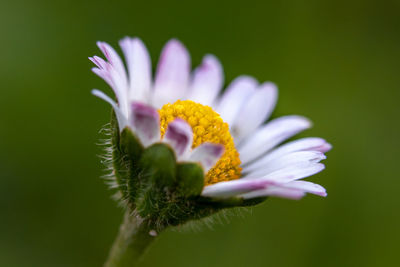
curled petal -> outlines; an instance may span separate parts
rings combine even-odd
[[[115,94],[119,104],[122,113],[128,116],[128,112],[127,83],[126,78],[122,78],[123,73],[117,71],[113,65],[96,56],[89,58],[98,68],[92,68],[93,72],[104,80],[113,90]]]
[[[215,165],[223,154],[224,153],[224,149],[223,145],[210,143],[204,143],[199,146],[195,148],[189,158],[190,161],[199,162],[202,166],[204,170],[205,173]]]
[[[170,145],[174,150],[177,155],[178,160],[183,160],[190,150],[193,140],[193,134],[191,126],[185,121],[177,117],[175,120],[168,124],[168,127],[164,137],[164,141]]]
[[[94,57],[89,57],[89,60],[93,62],[98,68],[102,69],[106,69],[106,65],[108,64],[105,60],[97,56],[92,56]]]
[[[160,140],[160,130],[159,115],[156,109],[144,104],[136,102],[131,103],[131,115],[129,123],[135,133],[139,138],[145,147],[150,145]]]
[[[114,86],[113,80],[110,74],[107,70],[94,67],[93,69],[92,67],[92,72],[94,73],[101,78],[112,88],[114,92],[118,99],[118,90],[115,89]]]
[[[94,89],[93,91],[92,89],[92,94],[102,99],[107,102],[112,106],[114,110],[118,121],[119,129],[121,131],[128,125],[127,120],[127,119],[121,111],[116,102],[102,92],[96,89]]]
[[[188,84],[190,72],[190,57],[186,48],[178,40],[172,39],[165,46],[161,54],[157,69],[154,86],[153,103],[155,107],[160,108],[167,103],[174,103],[175,101],[184,97]]]
[[[127,78],[125,68],[123,63],[121,59],[115,50],[108,44],[104,42],[97,42],[97,45],[104,55],[108,61],[116,70],[120,75],[122,79],[127,80]]]

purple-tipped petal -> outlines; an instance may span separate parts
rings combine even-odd
[[[269,181],[265,180],[258,179],[250,180],[238,179],[240,180],[236,180],[221,182],[211,185],[205,187],[202,192],[202,196],[208,197],[223,198],[227,198],[241,194],[244,194],[252,191],[259,190],[264,188],[271,183]]]
[[[106,65],[108,64],[105,60],[97,56],[92,56],[94,57],[89,57],[89,60],[93,62],[98,68],[102,69],[106,69]]]
[[[159,115],[156,109],[155,109],[150,106],[136,102],[131,103],[131,116],[129,122],[130,125],[145,147],[150,145],[160,140],[160,130]]]
[[[325,165],[321,163],[309,162],[302,162],[300,163],[294,164],[278,170],[263,176],[266,179],[275,181],[281,183],[285,183],[300,179],[311,176],[321,171],[325,168]],[[244,178],[247,179],[252,179],[250,178]]]
[[[242,169],[246,172],[253,171],[267,164],[273,160],[292,153],[300,151],[312,151],[324,153],[330,150],[331,145],[321,138],[309,137],[311,138],[304,138],[293,141],[283,145],[275,149],[263,156]]]
[[[215,165],[223,154],[224,153],[224,149],[223,145],[210,143],[204,143],[199,146],[195,148],[190,156],[189,160],[191,161],[198,162],[201,164],[203,168],[205,173]]]
[[[323,153],[325,153],[331,150],[332,149],[332,145],[330,143],[326,142],[320,146],[313,148],[314,149],[317,151],[319,151]]]
[[[248,168],[244,171],[250,176],[264,176],[276,171],[298,164],[303,163],[307,164],[308,163],[317,163],[323,160],[327,157],[322,153],[318,151],[299,151],[290,153],[280,157],[274,159],[262,165],[253,165]]]
[[[304,192],[313,194],[325,197],[327,196],[326,189],[320,185],[311,182],[305,181],[292,181],[292,182],[282,185],[282,186],[286,188],[302,190]]]
[[[117,90],[114,89],[114,84],[111,76],[109,72],[104,69],[100,69],[95,67],[91,69],[93,73],[94,73],[101,78],[112,88],[114,92],[118,99],[118,94]]]
[[[241,76],[232,81],[226,90],[218,104],[216,106],[216,110],[218,114],[220,114],[224,121],[230,125],[234,120],[240,111],[243,105],[251,94],[254,92],[256,87],[257,87],[258,83],[255,79],[249,76]]]
[[[94,89],[93,91],[92,89],[92,94],[102,99],[107,102],[112,106],[115,111],[116,116],[118,121],[119,129],[121,131],[128,125],[127,120],[127,119],[121,111],[119,107],[117,106],[116,102],[102,92],[96,89]]]
[[[127,78],[125,68],[123,63],[121,59],[115,50],[108,44],[104,42],[97,42],[97,45],[104,55],[108,61],[116,70],[120,75],[122,79],[127,80]]]
[[[108,62],[99,57],[96,56],[88,58],[99,68],[93,68],[92,71],[100,77],[106,81],[113,90],[118,100],[118,104],[120,108],[122,113],[126,116],[128,116],[128,83],[125,69],[123,63],[121,59],[118,55],[113,48],[106,43],[102,42],[98,42],[97,44],[100,49],[108,60]]]
[[[178,160],[181,160],[185,158],[190,150],[193,140],[193,134],[191,126],[187,122],[180,118],[176,118],[175,120],[168,124],[168,127],[164,137],[164,141],[170,145],[174,150],[177,156]]]
[[[297,189],[288,188],[282,187],[270,186],[272,187],[268,187],[268,188],[250,192],[250,193],[244,194],[240,197],[242,197],[245,199],[249,199],[254,198],[271,196],[297,200],[302,198],[305,194],[305,192],[301,190]]]
[[[278,95],[278,91],[276,85],[270,82],[266,82],[261,85],[247,100],[238,114],[231,127],[234,135],[235,143],[239,143],[243,139],[259,127],[270,115],[275,107],[277,100]]]
[[[152,77],[151,70],[151,60],[148,52],[146,47],[142,41],[138,38],[132,38],[126,37],[120,41],[120,46],[125,56],[129,73],[129,97],[131,101],[137,101],[148,102],[150,97],[151,81]]]
[[[179,99],[182,99],[185,95],[186,90],[188,86],[190,71],[190,55],[184,45],[177,40],[171,39],[165,46],[161,54],[157,69],[154,86],[153,103],[155,107],[160,108],[167,103],[173,103]]]
[[[311,122],[307,119],[303,117],[299,116],[291,115],[293,116],[286,116],[278,118],[261,127],[252,134],[249,135],[238,147],[242,164],[246,164],[250,162],[259,157],[274,147],[287,139],[308,128],[311,127]]]
[[[272,196],[285,198],[292,199],[299,199],[303,197],[307,193],[309,193],[325,197],[327,196],[326,190],[322,186],[306,181],[291,181],[293,182],[272,185],[260,190],[256,190],[242,195],[242,197],[246,199],[259,197]]]
[[[188,94],[187,98],[198,103],[205,105],[211,106],[218,94],[222,87],[224,78],[222,66],[218,59],[213,55],[206,55],[203,59],[202,63],[194,72],[192,82]]]

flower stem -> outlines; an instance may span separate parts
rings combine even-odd
[[[128,210],[125,214],[123,223],[121,224],[118,235],[111,249],[110,253],[104,267],[127,267],[138,266],[138,262],[150,243],[156,238],[155,234],[153,235],[150,234],[151,228],[146,221],[141,218],[137,216],[132,215]]]

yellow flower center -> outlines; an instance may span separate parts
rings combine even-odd
[[[214,143],[221,144],[225,147],[225,152],[215,166],[206,173],[205,178],[205,185],[213,184],[218,182],[231,180],[239,178],[241,171],[239,154],[236,149],[231,135],[230,135],[228,123],[223,122],[222,118],[210,107],[188,100],[183,101],[179,100],[173,104],[166,104],[158,111],[160,115],[160,121],[161,135],[163,136],[167,128],[168,124],[178,117],[189,123],[193,131],[193,142],[192,149],[205,142],[209,142]]]

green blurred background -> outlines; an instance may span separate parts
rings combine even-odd
[[[164,44],[171,36],[182,40],[191,52],[193,65],[199,64],[204,53],[215,53],[223,63],[227,82],[242,73],[253,75],[260,81],[275,81],[280,89],[280,97],[274,117],[287,114],[302,114],[312,119],[316,125],[301,136],[323,136],[335,146],[328,154],[327,169],[311,179],[325,186],[330,194],[326,199],[310,196],[300,201],[272,199],[239,216],[232,216],[227,223],[217,224],[211,229],[205,227],[200,231],[166,231],[148,253],[143,266],[399,266],[400,234],[400,178],[398,173],[399,119],[400,1],[310,1],[126,1],[86,1],[2,0],[0,12],[0,46],[2,63],[0,67],[0,182],[0,266],[102,266],[122,218],[122,210],[110,199],[111,193],[99,177],[104,173],[100,160],[101,148],[96,144],[103,136],[98,132],[109,119],[110,107],[90,94],[91,88],[99,88],[111,93],[107,85],[89,71],[92,66],[87,57],[100,53],[94,44],[99,39],[116,46],[119,39],[127,35],[141,37],[147,45],[155,63]]]

